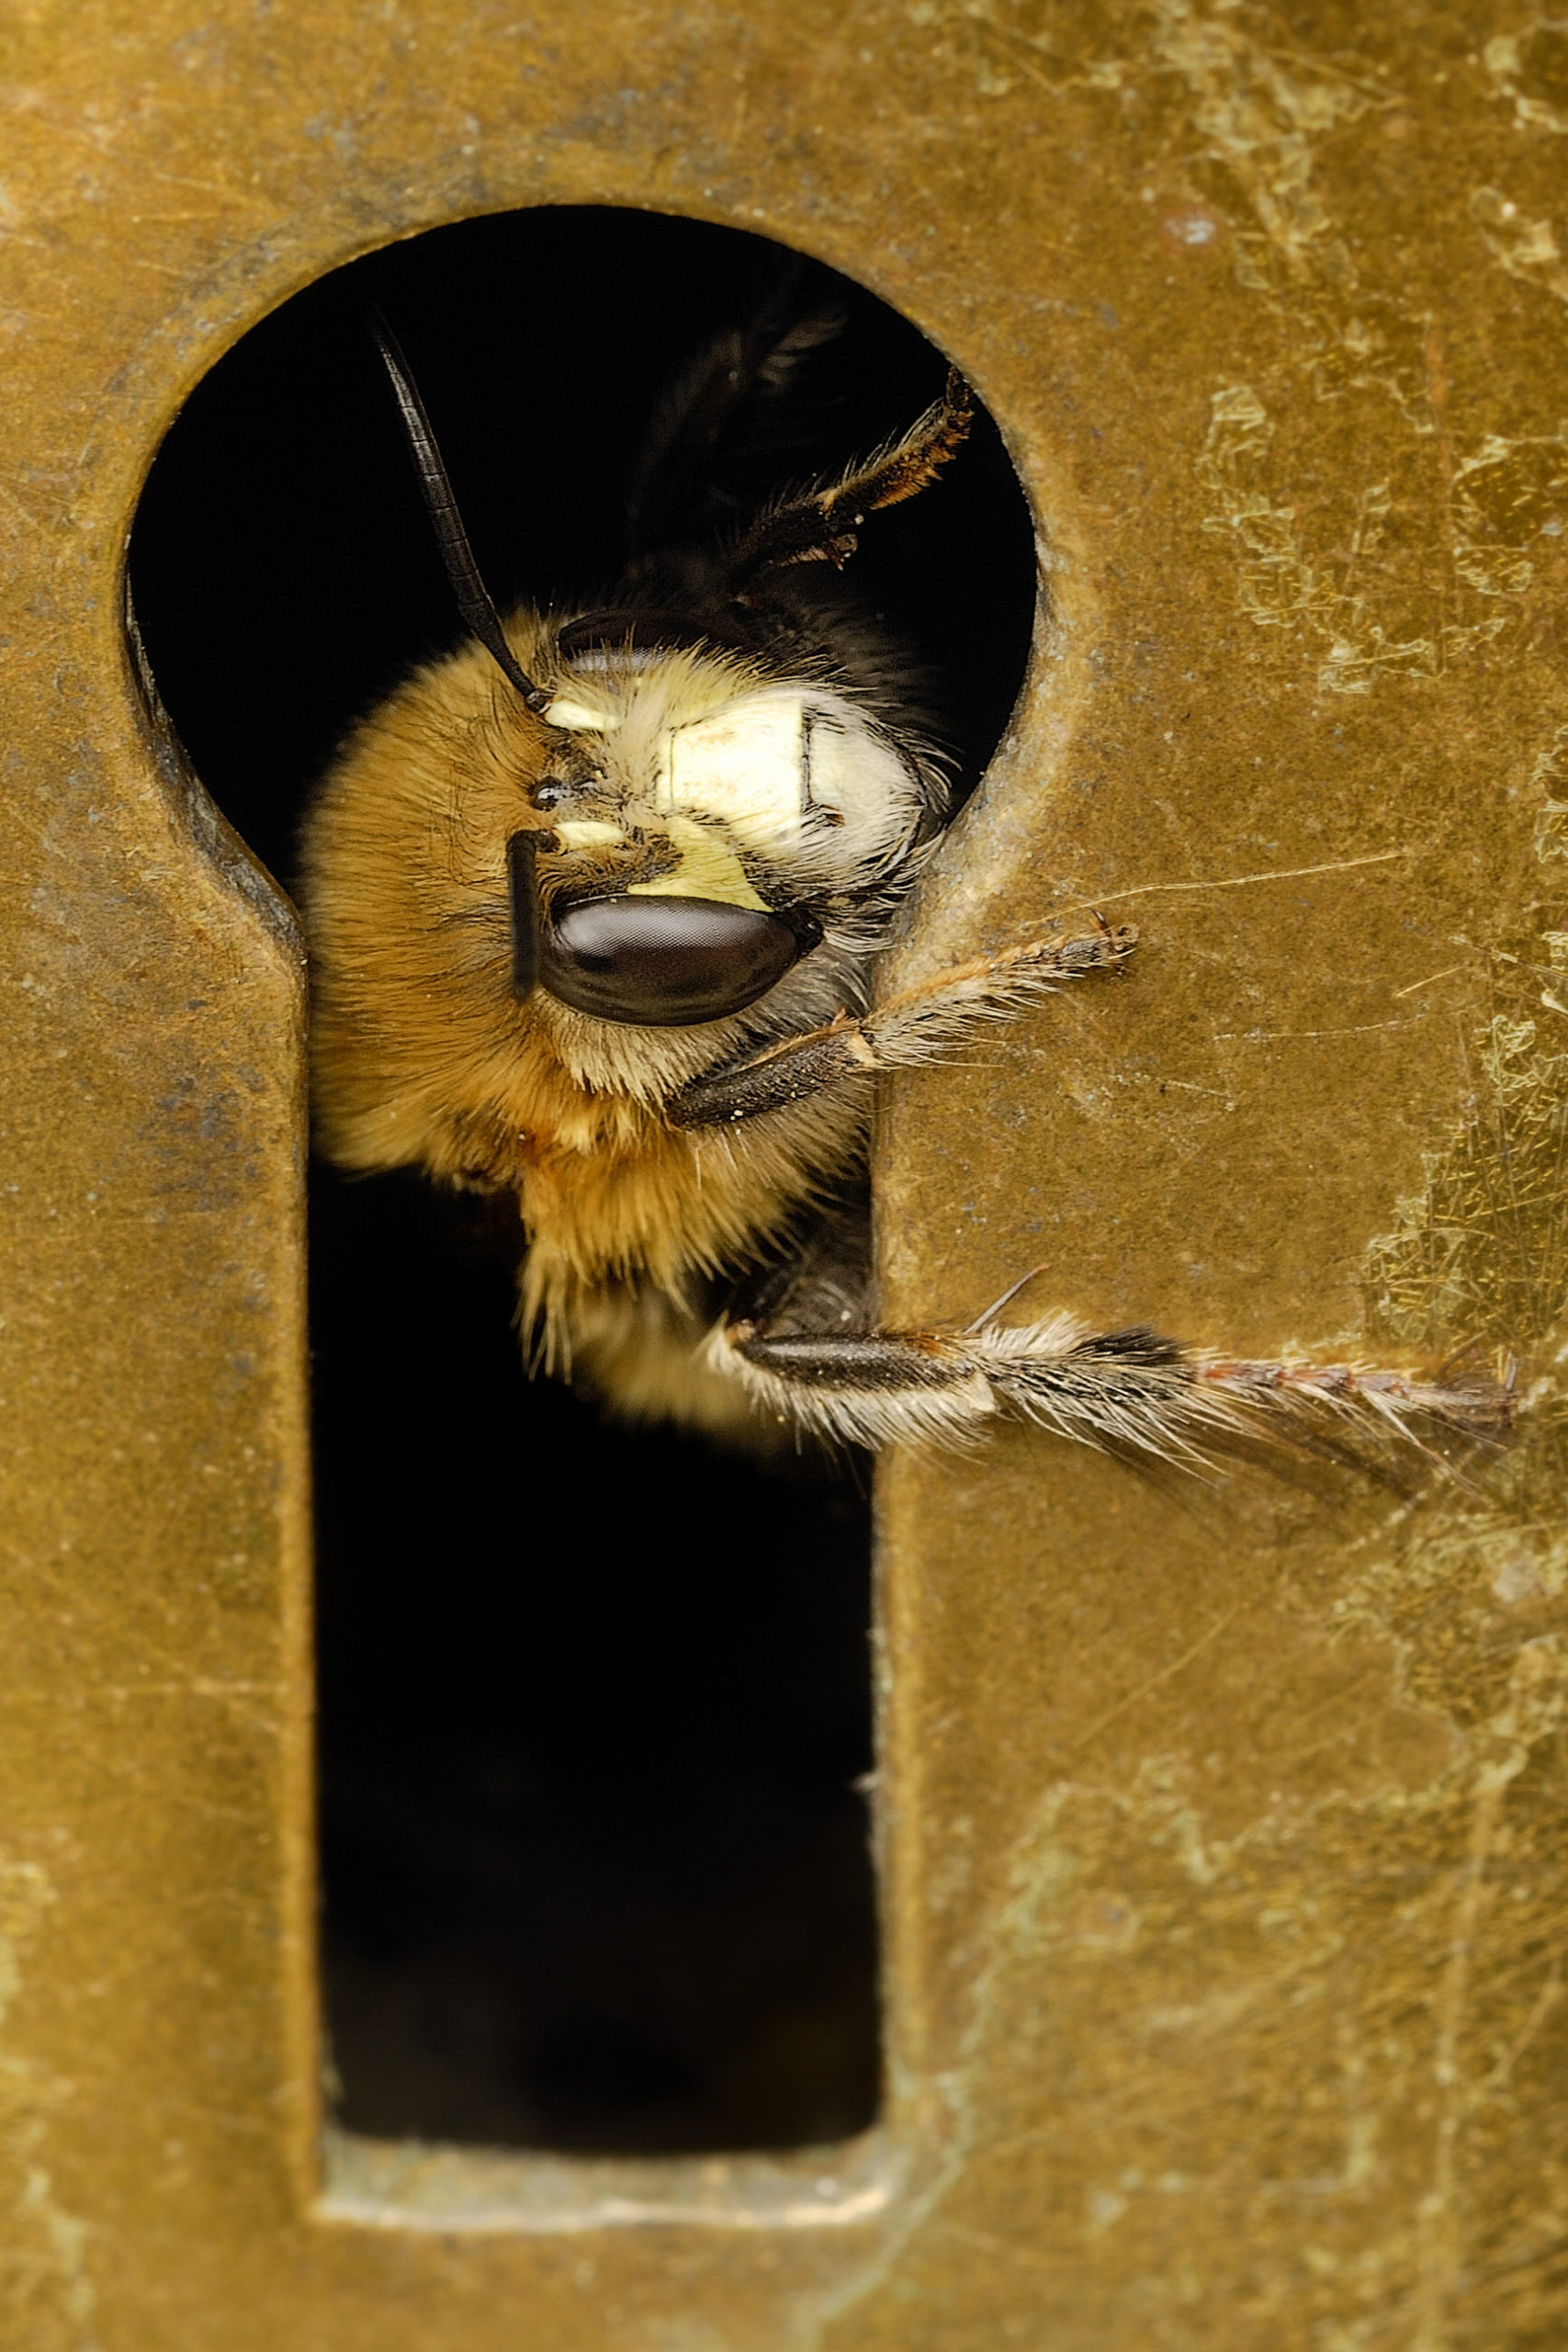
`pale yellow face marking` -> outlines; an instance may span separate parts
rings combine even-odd
[[[655,784],[656,807],[705,812],[720,819],[748,843],[761,850],[796,842],[816,811],[875,829],[885,824],[887,811],[908,799],[909,779],[893,750],[846,705],[796,688],[773,688],[744,696],[718,713],[671,729],[660,739]]]
[[[558,821],[551,828],[565,849],[575,850],[606,846],[626,845],[626,835],[621,827],[612,822],[596,819],[570,819]]]
[[[643,883],[630,885],[628,893],[664,897],[692,897],[766,911],[766,903],[751,887],[734,851],[714,831],[679,814],[670,814],[664,821],[669,837],[681,854],[676,871]]]
[[[705,809],[721,817],[745,837],[761,841],[798,834],[806,811],[803,775],[803,699],[797,692],[783,691],[750,695],[711,717],[671,730],[660,740],[654,804],[661,809]]]
[[[569,731],[612,732],[621,725],[621,714],[612,709],[600,708],[566,697],[558,697],[550,703],[544,714],[547,723],[553,727]]]
[[[813,704],[806,706],[811,720],[807,768],[811,801],[820,808],[838,812],[849,824],[878,827],[886,822],[887,811],[908,803],[912,785],[907,768],[888,742],[849,710]]]
[[[665,819],[665,831],[680,859],[674,871],[647,882],[628,885],[628,894],[699,898],[766,911],[765,904],[748,881],[735,852],[714,830],[675,813]],[[628,837],[620,826],[601,819],[570,819],[558,821],[553,829],[564,850],[572,851],[629,846]]]
[[[739,857],[712,820],[752,848],[776,850],[798,840],[816,812],[876,825],[908,791],[908,779],[894,752],[846,706],[795,687],[776,687],[742,695],[716,713],[660,732],[654,747],[653,805],[680,859],[674,872],[627,887],[636,895],[701,898],[766,912],[766,904],[749,881]],[[621,726],[623,712],[563,696],[550,704],[549,723],[570,730],[611,734]],[[569,851],[624,844],[626,832],[604,820],[562,820],[554,828]]]

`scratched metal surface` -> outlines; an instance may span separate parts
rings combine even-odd
[[[496,4],[111,1],[10,16],[4,67],[5,695],[6,1769],[0,1793],[0,2333],[24,2352],[627,2346],[637,2352],[1524,2352],[1568,2334],[1568,2121],[1563,2113],[1562,1428],[1563,1125],[1568,1087],[1568,36],[1522,8],[923,0],[649,7],[596,0],[536,20]],[[1038,511],[1049,612],[1019,721],[930,893],[910,956],[928,965],[1093,903],[1144,927],[1134,970],[1045,1009],[974,1065],[897,1086],[881,1154],[888,1287],[899,1315],[969,1314],[1037,1259],[1046,1302],[1238,1350],[1514,1347],[1531,1401],[1522,1440],[1487,1484],[1395,1501],[1335,1481],[1167,1493],[1021,1434],[957,1466],[894,1465],[884,1478],[885,1847],[894,2071],[886,2141],[799,2165],[576,2168],[340,2153],[321,2201],[308,1846],[298,946],[287,919],[140,720],[118,617],[122,539],[151,452],[189,387],[252,322],[330,266],[433,222],[517,203],[594,200],[671,208],[792,240],[871,285],[952,351],[1002,423]]]

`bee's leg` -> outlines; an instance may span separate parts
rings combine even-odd
[[[1137,942],[1134,927],[1100,924],[1094,933],[1079,937],[1036,943],[949,971],[886,1002],[857,1021],[842,1014],[830,1024],[709,1072],[686,1084],[665,1107],[671,1124],[685,1128],[739,1122],[804,1099],[829,1086],[882,1070],[941,1061],[988,1022],[1007,1018],[1065,982],[1120,964]]]
[[[1097,1341],[1065,1316],[1030,1331],[1038,1345],[1016,1366],[1010,1347],[1026,1335],[997,1328],[992,1308],[969,1330],[890,1330],[879,1326],[873,1272],[869,1203],[863,1197],[827,1213],[794,1260],[758,1273],[740,1288],[707,1343],[707,1363],[740,1384],[758,1408],[785,1425],[873,1447],[895,1441],[953,1445],[968,1442],[1044,1366],[1069,1388],[1083,1386],[1089,1362],[1116,1364],[1126,1407],[1138,1383],[1163,1399],[1179,1351],[1145,1332],[1118,1334]],[[1085,1353],[1065,1376],[1059,1368],[1076,1346]],[[1089,1376],[1103,1385],[1104,1371]]]
[[[1105,1450],[1200,1461],[1195,1440],[1201,1424],[1217,1422],[1177,1346],[1143,1329],[1096,1337],[1066,1316],[1023,1329],[807,1331],[735,1318],[716,1329],[709,1344],[709,1363],[726,1365],[762,1409],[818,1434],[875,1447],[890,1442],[964,1447],[1002,1411],[1044,1423],[1061,1434]]]
[[[1469,1438],[1497,1434],[1508,1425],[1511,1382],[1463,1377],[1451,1383],[1346,1365],[1242,1362],[1192,1351],[1143,1326],[1100,1334],[1066,1314],[1018,1328],[995,1321],[1002,1301],[966,1330],[892,1330],[877,1328],[868,1312],[869,1282],[856,1291],[818,1243],[816,1258],[739,1299],[708,1340],[707,1362],[738,1380],[760,1411],[784,1423],[852,1442],[964,1445],[998,1413],[1028,1420],[1106,1453],[1201,1469],[1217,1455],[1254,1454],[1281,1442],[1390,1474],[1382,1442],[1398,1436],[1408,1454],[1427,1451],[1411,1424]]]
[[[857,547],[859,531],[872,512],[907,501],[930,486],[962,445],[974,424],[974,399],[955,369],[950,369],[943,394],[898,440],[847,471],[836,482],[767,509],[735,548],[728,564],[729,592],[742,604],[755,602],[757,584],[773,571],[806,563],[827,561],[840,571]]]

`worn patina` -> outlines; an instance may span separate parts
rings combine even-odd
[[[1522,8],[924,0],[573,6],[102,5],[10,14],[4,59],[4,762],[6,1662],[0,1867],[0,2337],[28,2352],[412,2352],[622,2346],[639,2352],[1525,2352],[1568,2331],[1562,1777],[1564,1120],[1568,1114],[1568,39]],[[1496,1469],[1396,1498],[1332,1476],[1168,1491],[1025,1432],[957,1464],[893,1463],[883,1476],[883,1828],[891,2073],[886,2133],[830,2156],[620,2167],[321,2143],[310,1836],[301,953],[290,910],[220,825],[144,711],[123,640],[122,548],[147,465],[190,387],[260,317],[338,263],[440,221],[511,206],[601,200],[761,229],[870,285],[952,355],[1001,424],[1038,515],[1044,601],[1026,701],[926,895],[911,968],[1021,939],[1070,910],[1136,920],[1144,944],[1124,981],[1047,1006],[976,1064],[890,1088],[879,1175],[895,1316],[966,1318],[1038,1259],[1050,1304],[1232,1350],[1518,1353],[1524,1433]]]

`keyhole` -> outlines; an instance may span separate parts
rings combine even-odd
[[[516,1219],[504,1202],[438,1196],[412,1176],[348,1183],[323,1166],[312,1177],[311,1241],[320,1668],[323,1991],[344,2124],[366,2132],[585,2152],[779,2147],[848,2136],[874,2120],[878,2081],[875,1905],[865,1786],[872,1765],[869,1466],[860,1460],[760,1465],[667,1430],[615,1429],[565,1388],[527,1379],[511,1317]],[[203,780],[251,846],[287,883],[301,805],[344,727],[418,659],[459,637],[365,322],[378,304],[414,357],[484,571],[498,598],[582,595],[616,573],[631,457],[667,382],[717,330],[743,319],[782,256],[764,241],[680,220],[586,208],[507,215],[438,230],[336,271],[254,330],[196,390],[152,468],[131,541],[132,593],[159,689]],[[1031,520],[995,430],[983,419],[954,486],[903,512],[864,555],[866,597],[930,676],[936,719],[972,786],[1004,729],[1022,675],[1035,595]],[[857,287],[817,274],[841,322],[809,361],[787,430],[750,461],[762,484],[796,481],[877,444],[936,395],[945,361],[907,322]]]

